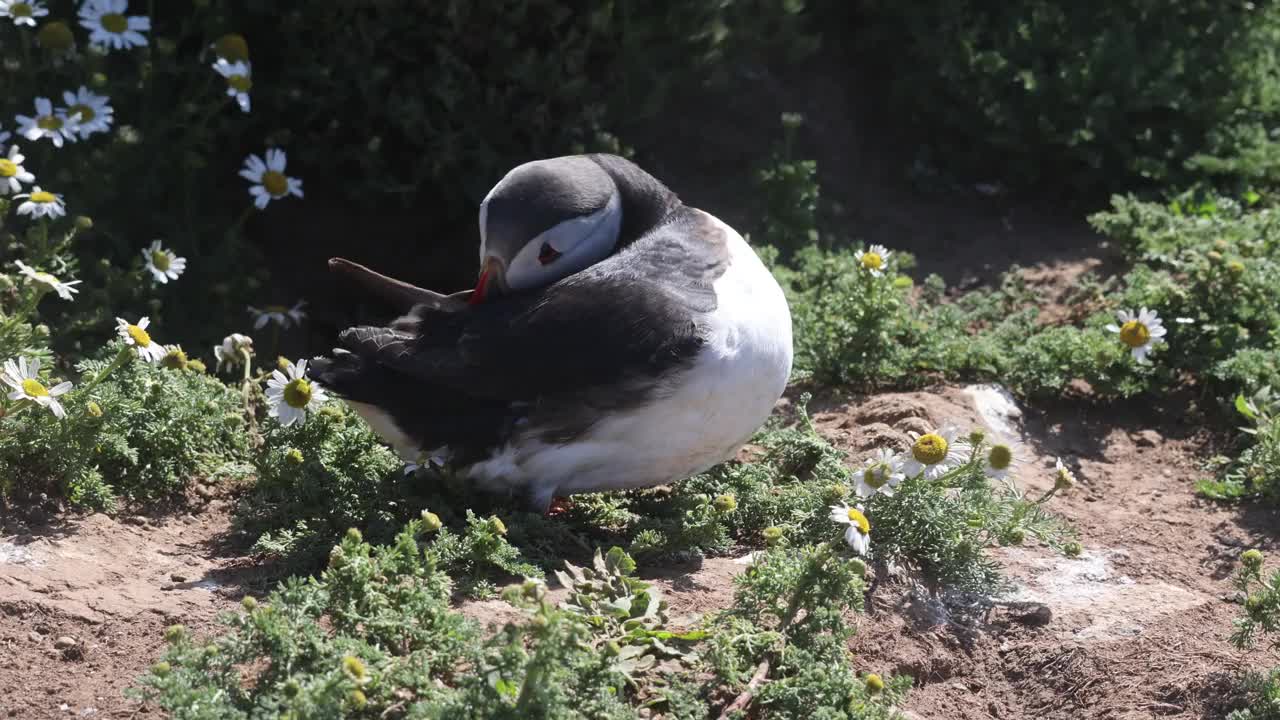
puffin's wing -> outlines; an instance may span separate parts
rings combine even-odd
[[[603,273],[587,271],[539,291],[480,304],[447,316],[444,322],[421,323],[414,333],[390,328],[356,327],[340,333],[339,342],[350,351],[395,371],[477,397],[525,400],[587,388],[619,384],[633,378],[654,377],[691,362],[705,344],[699,314],[682,293],[642,273]]]

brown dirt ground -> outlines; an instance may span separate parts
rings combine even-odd
[[[1087,551],[1071,561],[1031,544],[996,551],[1016,589],[1010,597],[975,614],[960,612],[963,598],[943,603],[914,593],[904,582],[892,581],[877,595],[872,614],[863,617],[853,648],[859,669],[910,674],[917,681],[906,708],[918,718],[1019,720],[1087,717],[1116,719],[1221,717],[1228,704],[1222,672],[1280,662],[1265,651],[1238,653],[1225,642],[1238,611],[1227,576],[1244,547],[1277,550],[1277,512],[1223,507],[1196,499],[1192,486],[1209,439],[1177,416],[1137,407],[1099,408],[1075,404],[1010,417],[990,393],[941,386],[930,391],[819,399],[812,404],[818,429],[849,452],[853,463],[881,444],[902,444],[908,430],[950,420],[964,427],[979,424],[1020,437],[1028,460],[1019,469],[1029,493],[1048,489],[1054,456],[1065,457],[1081,481],[1076,489],[1052,505],[1079,528]],[[260,593],[268,572],[232,550],[231,499],[206,491],[192,496],[192,512],[157,518],[65,517],[51,524],[0,537],[0,687],[0,718],[127,717],[157,712],[120,694],[161,651],[163,627],[178,621],[198,631],[210,629],[217,611],[231,608],[246,591]],[[665,568],[651,575],[666,589],[676,623],[687,626],[731,600],[731,578],[744,567],[745,558],[714,558],[692,566]],[[468,604],[463,610],[493,627],[517,614],[498,600]]]

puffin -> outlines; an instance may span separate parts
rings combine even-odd
[[[306,373],[359,414],[408,463],[435,462],[483,491],[518,497],[532,510],[547,513],[554,499],[582,493],[669,485],[734,457],[770,414],[789,381],[793,358],[791,314],[780,284],[741,235],[711,213],[683,204],[674,192],[631,161],[611,154],[586,154],[535,160],[513,168],[492,188],[479,207],[480,269],[475,288],[447,295],[420,288],[340,257],[329,260],[330,269],[404,313],[385,326],[354,326],[340,332],[331,354],[313,358]]]

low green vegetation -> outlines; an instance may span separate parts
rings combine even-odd
[[[1268,574],[1264,568],[1265,557],[1259,550],[1252,549],[1243,552],[1234,583],[1244,601],[1244,614],[1237,622],[1231,641],[1236,647],[1244,649],[1265,641],[1273,647],[1280,647],[1280,569]],[[1242,698],[1243,707],[1231,713],[1227,720],[1277,720],[1280,716],[1280,666],[1269,671],[1247,671],[1239,679],[1238,688]]]

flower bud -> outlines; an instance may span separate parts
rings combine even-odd
[[[1256,571],[1261,568],[1264,560],[1264,555],[1260,550],[1254,549],[1250,549],[1243,552],[1240,559],[1245,568],[1252,571]]]
[[[92,218],[86,215],[79,215],[74,218],[74,224],[76,229],[81,232],[86,232],[92,229],[94,225]]]
[[[885,688],[885,683],[878,674],[872,673],[866,676],[864,681],[867,693],[871,695],[876,695],[882,692]]]
[[[285,457],[287,462],[292,465],[301,465],[304,461],[304,457],[301,451],[296,448],[290,448],[287,452]]]
[[[347,530],[344,537],[349,541],[358,543],[363,541],[362,533],[356,528],[352,527]]]
[[[253,596],[247,595],[242,599],[241,605],[243,609],[248,612],[251,612],[258,607],[258,601]]]
[[[793,130],[804,124],[804,117],[802,114],[793,112],[785,112],[781,114],[781,122],[784,129]]]
[[[505,536],[507,533],[507,528],[501,519],[496,516],[490,517],[490,527],[498,536]]]
[[[1243,262],[1239,260],[1232,260],[1227,263],[1226,267],[1228,272],[1233,276],[1238,277],[1244,274],[1246,268]]]
[[[154,664],[151,668],[151,673],[157,677],[163,678],[168,676],[171,671],[171,667],[170,663],[163,661]]]
[[[1065,544],[1063,549],[1065,556],[1074,558],[1078,557],[1082,554],[1083,550],[1081,543],[1073,541]]]
[[[364,708],[367,703],[366,695],[359,689],[350,691],[347,695],[347,703],[354,709],[359,710]]]
[[[164,637],[167,642],[174,645],[185,637],[185,627],[180,624],[175,624],[166,628],[164,632]]]
[[[975,428],[969,433],[968,438],[970,444],[975,445],[982,443],[985,439],[985,433],[983,429],[979,428]]]
[[[346,655],[342,660],[343,671],[354,680],[359,681],[363,681],[366,677],[366,669],[364,663],[357,657],[353,655]]]
[[[730,493],[726,493],[716,497],[714,501],[714,507],[716,511],[722,514],[732,513],[737,507],[736,497]]]
[[[848,563],[850,569],[855,576],[860,577],[865,577],[867,568],[866,563],[862,560],[858,558],[853,558]]]
[[[771,546],[775,545],[783,539],[784,533],[782,529],[776,526],[772,526],[764,529],[762,533],[766,546]]]
[[[1211,261],[1215,263],[1221,261],[1223,257],[1222,253],[1215,250],[1211,250],[1206,253],[1206,257]]]
[[[421,519],[424,531],[429,532],[435,532],[440,530],[443,525],[438,515],[427,510],[423,510],[421,514]]]
[[[1019,527],[1015,527],[1008,532],[1007,537],[1009,544],[1014,545],[1021,545],[1025,539],[1025,530]]]

